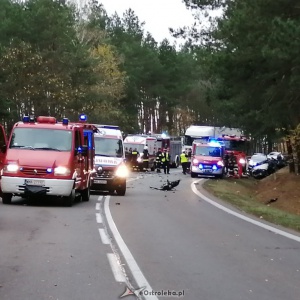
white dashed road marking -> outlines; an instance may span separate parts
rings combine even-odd
[[[137,283],[138,287],[145,287],[147,291],[151,291],[153,290],[149,283],[143,274],[134,258],[129,249],[122,238],[113,220],[109,207],[109,203],[110,197],[106,197],[104,201],[104,209],[106,218],[111,231],[117,244],[125,259],[130,270],[132,275]],[[157,296],[151,295],[144,295],[145,300],[158,300]],[[114,261],[116,264],[116,259],[114,256]]]
[[[96,222],[99,224],[103,222],[102,217],[100,213],[96,213]]]
[[[110,244],[110,240],[107,234],[103,228],[99,228],[99,233],[103,244]]]
[[[110,265],[112,269],[112,271],[116,281],[119,282],[126,282],[126,280],[117,262],[117,260],[114,254],[112,253],[107,253],[107,255]]]

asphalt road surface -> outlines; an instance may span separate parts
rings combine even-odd
[[[285,236],[251,223],[228,212],[230,207],[226,206],[227,211],[213,205],[195,194],[195,187],[201,191],[201,184],[194,184],[195,180],[175,169],[171,169],[171,175],[148,173],[133,173],[129,181],[126,196],[92,195],[89,202],[77,202],[70,208],[50,201],[30,204],[19,198],[14,199],[12,205],[0,205],[0,300],[41,300],[48,299],[71,300],[117,300],[124,292],[124,299],[154,299],[223,300],[244,300],[253,299],[267,300],[300,299],[300,240],[297,234],[290,232]],[[160,187],[167,179],[172,180],[181,179],[179,186],[173,191],[164,192],[149,187]],[[223,205],[219,200],[212,198],[213,202]],[[239,216],[240,211],[232,210]],[[139,296],[131,295],[134,291]]]

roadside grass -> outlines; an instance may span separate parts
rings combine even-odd
[[[245,212],[256,216],[262,219],[300,232],[300,216],[272,207],[272,203],[268,204],[262,203],[259,199],[257,190],[259,182],[251,178],[249,179],[240,179],[236,180],[232,179],[215,180],[211,179],[205,182],[203,186],[206,190],[221,199],[231,204],[237,208]]]

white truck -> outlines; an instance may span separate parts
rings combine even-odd
[[[231,136],[242,136],[242,132],[240,129],[236,128],[221,127],[207,126],[202,126],[192,125],[186,129],[184,140],[183,150],[187,150],[192,148],[192,145],[195,140],[199,140],[199,142],[204,142],[209,140],[210,139],[222,137],[222,135]]]

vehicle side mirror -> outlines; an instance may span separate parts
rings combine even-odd
[[[3,145],[2,147],[1,145],[1,151],[2,153],[6,153],[7,147],[7,145]]]

